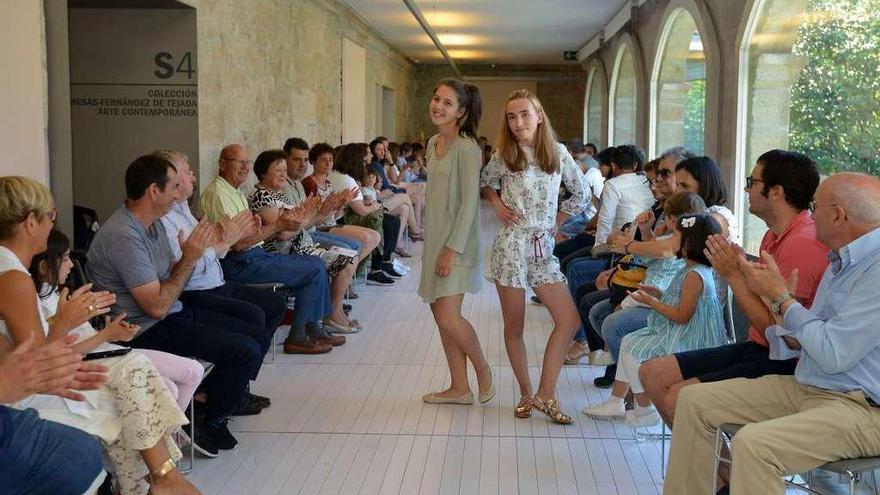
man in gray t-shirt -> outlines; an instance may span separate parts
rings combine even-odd
[[[133,297],[130,288],[136,288],[154,281],[162,282],[170,277],[171,267],[175,260],[168,243],[164,227],[161,222],[154,222],[147,229],[138,221],[124,204],[115,211],[98,232],[87,254],[87,271],[97,290],[106,290],[116,294],[117,301],[113,309],[114,314],[128,313],[127,320],[141,326],[141,333],[159,321],[146,314]],[[181,302],[175,301],[167,314],[179,312],[182,308]]]

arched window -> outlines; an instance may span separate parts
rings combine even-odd
[[[743,40],[740,75],[741,102],[739,119],[741,128],[737,165],[737,184],[740,191],[758,156],[767,150],[781,148],[805,153],[816,161],[823,177],[841,171],[856,171],[879,175],[880,171],[880,60],[880,0],[756,0]],[[748,252],[755,253],[766,228],[763,221],[748,214],[744,200],[738,202],[737,210],[744,219],[744,238]]]
[[[586,97],[584,127],[584,143],[592,143],[597,145],[600,149],[604,146],[601,142],[602,126],[602,81],[597,67],[593,66],[588,75]]]
[[[609,145],[632,144],[636,143],[636,112],[637,94],[635,68],[632,51],[628,45],[623,43],[619,49],[614,65],[611,83],[611,93],[609,99],[611,107],[609,114]]]
[[[652,89],[652,120],[651,124],[652,142],[651,156],[655,156],[668,148],[683,145],[697,155],[703,154],[706,99],[706,68],[703,44],[694,19],[686,9],[679,8],[670,15],[662,33],[657,58],[654,67]]]

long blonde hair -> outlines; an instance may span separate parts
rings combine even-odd
[[[510,129],[507,119],[507,104],[511,101],[521,99],[528,100],[542,119],[536,130],[534,146],[535,152],[535,158],[538,166],[548,174],[556,173],[560,170],[558,152],[556,144],[556,136],[549,119],[537,97],[527,89],[520,89],[511,93],[505,103],[502,124],[496,144],[498,156],[513,173],[526,170],[528,166],[525,154]]]

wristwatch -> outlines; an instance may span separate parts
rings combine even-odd
[[[796,300],[790,293],[786,291],[771,301],[771,311],[776,314],[782,316],[781,309],[786,302]]]

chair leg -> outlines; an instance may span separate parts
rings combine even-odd
[[[722,448],[725,442],[724,439],[724,434],[720,427],[716,430],[715,449],[715,455],[713,467],[713,472],[712,489],[710,495],[715,495],[719,489],[717,485],[719,467],[721,462],[725,462],[730,463],[730,461],[726,459],[722,459]]]
[[[665,478],[666,466],[666,427],[665,422],[661,422],[661,476]]]

